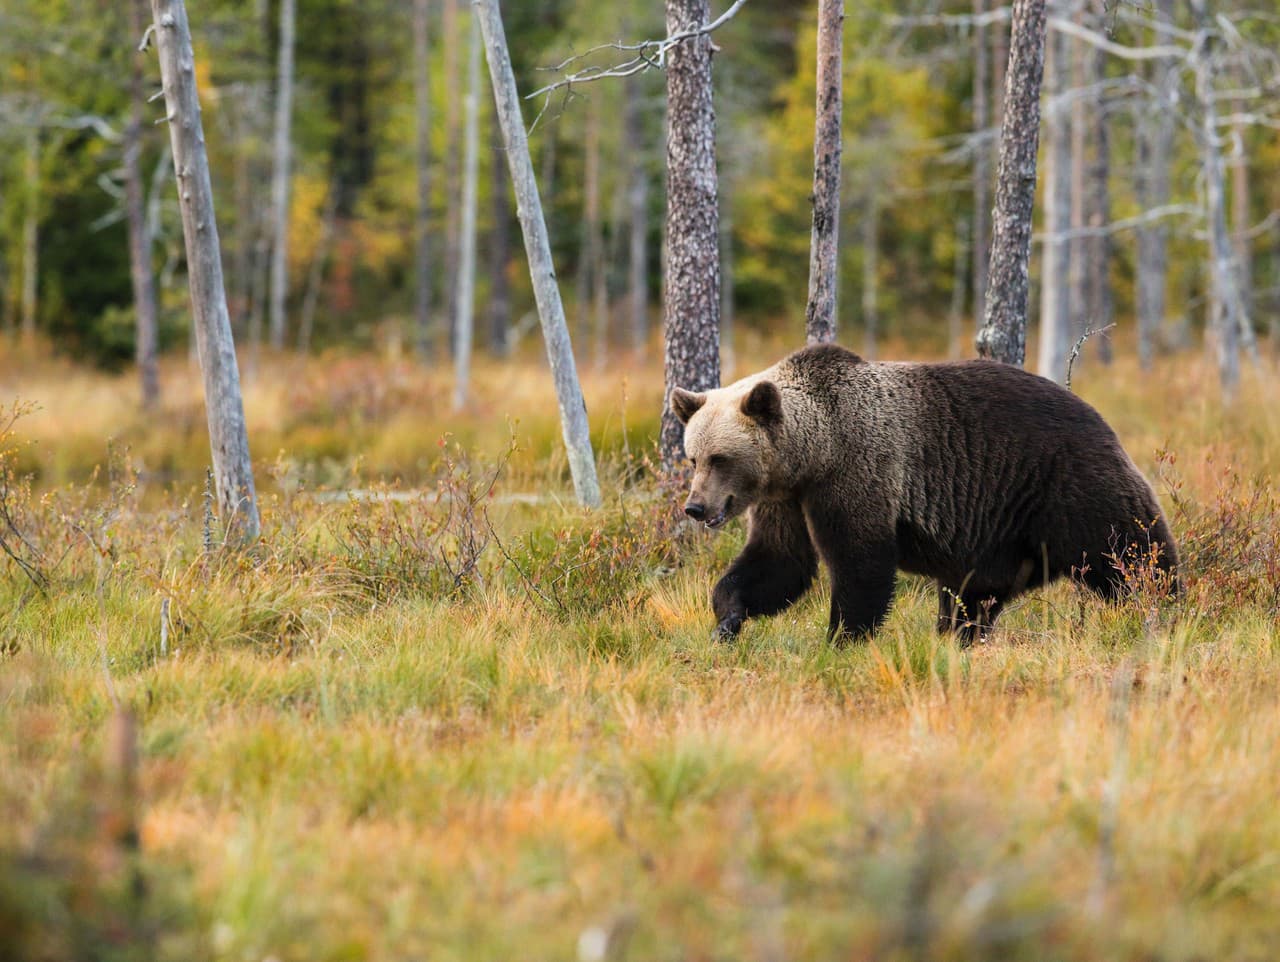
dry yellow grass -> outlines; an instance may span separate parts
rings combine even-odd
[[[1187,597],[1170,606],[1143,600],[1108,609],[1062,585],[1015,605],[990,643],[965,652],[933,634],[929,586],[905,579],[894,614],[875,642],[838,651],[823,644],[823,589],[781,618],[750,625],[736,646],[711,642],[707,586],[741,537],[667,528],[647,486],[623,488],[621,378],[590,376],[587,387],[596,435],[611,437],[610,505],[593,517],[562,501],[494,509],[506,559],[491,542],[477,578],[454,591],[428,578],[389,584],[396,549],[425,571],[431,550],[399,544],[387,518],[431,519],[431,501],[390,508],[310,502],[283,484],[266,502],[268,536],[256,555],[239,561],[201,555],[198,499],[182,508],[168,489],[117,498],[118,513],[97,528],[91,499],[77,516],[59,491],[29,508],[42,538],[54,539],[66,514],[111,544],[102,555],[72,536],[43,596],[10,567],[0,582],[0,937],[20,958],[433,959],[1271,959],[1280,945],[1280,563],[1274,501],[1260,496],[1280,473],[1280,399],[1273,369],[1250,378],[1237,405],[1224,411],[1199,360],[1170,360],[1145,381],[1124,358],[1111,370],[1082,368],[1078,387],[1107,414],[1142,467],[1159,467],[1181,489],[1173,526],[1189,548]],[[299,396],[344,439],[338,459],[369,451],[368,469],[418,485],[439,471],[436,437],[448,430],[486,464],[505,450],[512,413],[523,448],[499,489],[567,492],[547,383],[539,366],[478,371],[476,411],[454,418],[445,382],[361,358],[327,381],[323,369],[268,368],[248,396],[251,429],[275,437],[299,475],[321,456],[294,442],[324,420],[295,416]],[[46,409],[22,425],[51,462],[65,442],[93,448],[120,422],[136,426],[126,383],[54,368],[17,385]],[[111,882],[125,870],[104,855],[100,747],[114,694],[140,718],[140,869],[149,885],[139,904]],[[172,429],[166,415],[192,408],[170,370],[168,412],[134,439],[155,450],[196,446],[200,426]],[[646,451],[659,389],[650,374],[626,385],[631,452]],[[341,392],[373,372],[391,384],[382,400]],[[158,610],[167,596],[177,619],[161,657]],[[1214,539],[1247,543],[1234,555]]]

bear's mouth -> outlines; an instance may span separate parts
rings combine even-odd
[[[728,520],[730,508],[734,497],[730,495],[719,513],[704,522],[705,527],[709,529],[716,529],[722,526]]]

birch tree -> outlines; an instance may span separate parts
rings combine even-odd
[[[561,424],[576,496],[581,504],[597,508],[601,500],[585,407],[551,255],[550,246],[507,45],[497,0],[475,0],[474,8],[483,35],[486,57],[506,149],[506,155],[527,255],[534,294],[557,395]]]
[[[676,387],[698,392],[719,385],[719,318],[720,304],[719,247],[714,107],[712,98],[711,41],[706,32],[697,32],[673,45],[667,53],[667,163],[666,266],[664,282],[664,362],[665,388],[660,440],[661,461],[665,471],[673,472],[683,460],[683,426],[670,408],[670,395]],[[668,37],[699,30],[709,23],[709,0],[666,0],[666,21]]]
[[[160,394],[158,371],[158,331],[150,236],[146,216],[140,157],[141,151],[144,107],[146,98],[141,60],[137,52],[131,49],[130,78],[130,114],[125,134],[124,157],[126,219],[129,241],[131,277],[135,309],[135,357],[139,375],[143,409],[151,409],[158,403]],[[142,34],[142,6],[145,0],[125,0],[129,37],[136,41]]]
[[[1060,31],[1052,31],[1046,42],[1044,77],[1047,99],[1045,138],[1044,238],[1040,277],[1041,299],[1038,362],[1038,373],[1061,384],[1065,382],[1067,358],[1073,339],[1070,302],[1071,242],[1068,233],[1071,226],[1072,188],[1072,153],[1070,111],[1067,102],[1070,74],[1069,44]]]
[[[840,218],[842,72],[843,0],[819,0],[817,46],[817,60],[813,196],[808,298],[806,310],[806,339],[809,344],[829,343],[835,339],[836,304],[838,285],[838,234]]]
[[[465,143],[458,268],[456,279],[454,342],[455,373],[454,410],[463,408],[468,400],[471,358],[474,335],[474,310],[478,163],[478,141],[480,34],[475,15],[469,18],[468,35],[467,91],[465,97]]]
[[[242,544],[257,538],[260,525],[237,365],[223,280],[217,227],[202,124],[190,30],[183,0],[150,0],[152,10],[185,243],[194,328],[203,377],[206,410],[219,508],[229,542]]]
[[[285,308],[288,284],[289,191],[291,172],[291,133],[296,15],[296,0],[280,0],[280,40],[276,92],[272,184],[272,247],[269,325],[269,339],[272,349],[282,350],[285,340]]]
[[[1009,46],[1010,51],[1005,88],[988,289],[983,325],[977,338],[980,355],[1020,366],[1025,358],[1028,267],[1036,177],[1036,156],[1039,138],[1039,99],[1044,67],[1045,13],[1044,0],[1014,0]]]

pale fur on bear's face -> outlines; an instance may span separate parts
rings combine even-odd
[[[782,399],[778,387],[768,380],[749,380],[721,389],[696,394],[676,387],[671,398],[671,409],[685,425],[684,446],[694,470],[689,497],[684,511],[710,528],[717,528],[742,513],[759,500],[767,489],[775,453],[769,432],[782,418]]]

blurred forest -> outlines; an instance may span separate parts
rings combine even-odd
[[[282,4],[265,0],[211,0],[192,11],[196,58],[233,328],[249,365],[270,342],[290,350],[367,349],[445,360],[458,289],[469,5],[456,0],[425,4],[307,0],[298,5],[290,135],[286,308],[281,331],[270,324],[271,194]],[[1117,321],[1119,343],[1131,343],[1143,313],[1143,355],[1197,344],[1213,300],[1207,232],[1212,233],[1196,65],[1207,56],[1233,255],[1251,330],[1275,338],[1280,276],[1280,150],[1276,56],[1280,18],[1239,0],[1203,5],[1052,3],[1042,162],[1058,138],[1071,170],[1053,199],[1067,214],[1050,221],[1070,249],[1068,309],[1073,332]],[[919,353],[972,355],[975,276],[983,283],[1009,12],[987,3],[874,2],[848,4],[845,25],[844,151],[839,340],[874,355],[878,336],[905,338]],[[130,280],[126,168],[135,46],[126,2],[1,0],[0,5],[0,345],[41,344],[78,361],[119,368],[135,357],[134,295]],[[567,86],[525,102],[535,162],[579,363],[603,366],[648,343],[660,317],[664,94],[661,70]],[[812,178],[816,4],[748,3],[713,38],[727,356],[735,323],[799,342],[803,321]],[[474,315],[477,348],[500,356],[537,340],[535,315],[488,85],[481,70]],[[662,6],[610,0],[508,0],[502,9],[520,90],[524,95],[564,77],[554,66],[599,44],[663,36]],[[140,126],[140,187],[158,296],[161,350],[187,351],[189,315],[181,228],[161,103],[151,103]],[[416,290],[415,239],[419,163],[427,167],[425,293]],[[426,100],[415,103],[414,6],[426,9]],[[1039,241],[1032,259],[1032,327],[1044,292]],[[153,52],[140,57],[148,96],[160,88]],[[620,51],[604,49],[571,67],[616,62]],[[430,134],[425,152],[415,149],[420,107]],[[414,327],[418,297],[425,297],[427,329]],[[1198,47],[1202,23],[1210,23],[1215,45]]]

